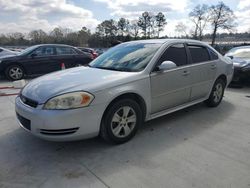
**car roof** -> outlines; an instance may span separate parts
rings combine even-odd
[[[163,44],[173,42],[189,43],[204,45],[208,45],[207,44],[206,42],[202,42],[197,40],[187,39],[176,39],[172,38],[174,39],[153,39],[141,40],[131,41],[127,43],[154,43]]]
[[[37,45],[34,45],[38,47],[47,46],[53,46],[66,47],[71,47],[76,48],[74,47],[69,45],[61,44],[41,44]]]

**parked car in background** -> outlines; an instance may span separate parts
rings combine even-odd
[[[99,135],[106,140],[116,143],[122,143],[127,141],[133,137],[140,126],[145,121],[150,120],[189,106],[205,101],[208,106],[215,107],[219,105],[223,97],[224,90],[230,81],[233,75],[233,67],[232,62],[218,53],[211,47],[204,43],[192,40],[170,39],[159,39],[157,40],[151,40],[135,41],[124,43],[112,48],[91,62],[88,67],[80,67],[54,73],[40,77],[27,84],[16,99],[16,112],[19,123],[25,129],[34,135],[47,140],[62,141],[75,140],[93,137]]]
[[[22,79],[26,75],[38,75],[45,74],[51,72],[60,70],[62,67],[69,68],[81,65],[86,65],[93,60],[92,58],[76,48],[71,46],[65,45],[47,44],[42,45],[38,45],[27,48],[17,55],[10,57],[0,58],[0,73],[5,75],[8,79],[13,80],[18,80]]]
[[[233,48],[228,52],[224,55],[227,57],[229,57],[232,59],[234,67],[234,74],[233,78],[232,83],[242,83],[246,81],[250,81],[250,46],[240,46],[242,47],[237,47]]]
[[[0,47],[0,59],[2,57],[14,55],[18,54],[18,53],[5,48]]]
[[[98,57],[99,54],[93,49],[91,48],[82,47],[78,47],[78,49],[80,49],[82,51],[91,55],[94,60],[97,56]]]
[[[97,49],[95,49],[98,54],[99,55],[103,54],[103,53],[108,50],[105,48],[106,49],[102,48],[104,49],[99,48]]]

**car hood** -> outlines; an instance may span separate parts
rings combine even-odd
[[[242,58],[234,58],[232,59],[234,67],[243,67],[249,64],[250,64],[250,59]]]
[[[62,71],[60,71],[53,73],[37,78],[33,80],[24,87],[22,91],[22,95],[26,97],[36,101],[40,104],[44,103],[49,99],[55,96],[65,93],[77,91],[86,91],[92,93],[118,85],[122,84],[126,79],[126,82],[132,81],[133,79],[138,73],[132,72],[123,72],[107,70],[100,69],[87,67],[76,67],[78,68],[73,68]]]
[[[12,53],[14,54],[6,54],[2,56],[0,56],[0,60],[6,60],[8,61],[11,60],[9,61],[14,60],[18,59],[18,54]]]

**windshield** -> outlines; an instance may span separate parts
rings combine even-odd
[[[39,46],[33,46],[29,47],[19,53],[19,55],[24,55],[28,54],[38,47]]]
[[[250,47],[246,47],[244,48],[237,48],[230,50],[227,54],[227,56],[232,56],[238,58],[250,58]]]
[[[112,70],[120,71],[135,72],[143,70],[147,65],[155,53],[159,48],[162,45],[158,43],[125,43],[112,48],[100,56],[89,64],[90,67]]]

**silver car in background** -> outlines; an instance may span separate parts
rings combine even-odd
[[[13,56],[18,54],[18,52],[15,52],[5,48],[0,47],[0,58],[6,57],[9,56]]]
[[[16,99],[15,105],[17,117],[19,122],[22,127],[34,135],[47,140],[60,141],[78,140],[93,137],[100,135],[106,140],[116,143],[122,143],[127,141],[133,137],[140,126],[144,122],[204,101],[208,106],[213,107],[219,105],[223,97],[224,90],[231,80],[233,75],[233,65],[229,58],[227,60],[208,45],[199,41],[174,39],[160,39],[154,40],[133,41],[121,44],[109,50],[90,63],[88,67],[79,67],[53,73],[35,79],[25,86]]]

